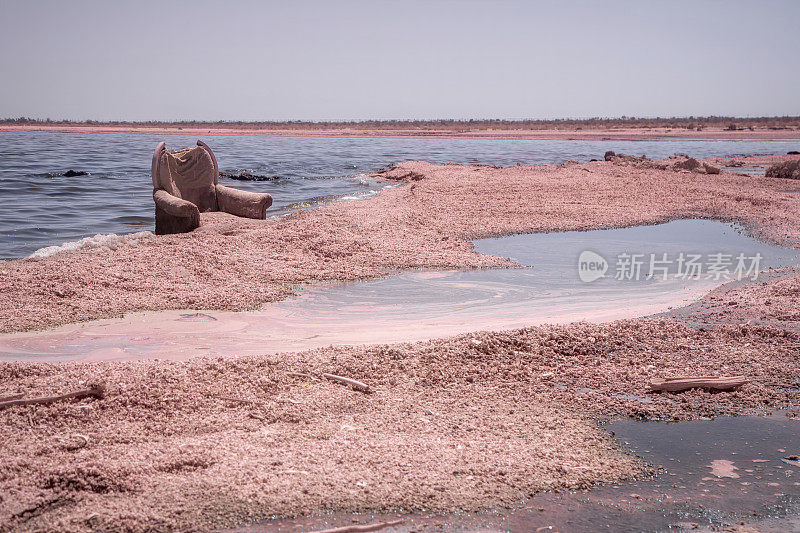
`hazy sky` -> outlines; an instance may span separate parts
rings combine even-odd
[[[544,118],[601,116],[800,115],[800,1],[479,1],[225,1],[157,2],[0,0],[0,117],[154,120],[280,120],[460,118]]]

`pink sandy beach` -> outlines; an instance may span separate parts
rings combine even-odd
[[[68,392],[100,381],[108,387],[105,398],[0,409],[4,457],[0,465],[0,522],[9,530],[210,529],[235,526],[274,515],[289,516],[323,510],[477,510],[510,506],[539,490],[572,488],[644,474],[649,469],[618,448],[597,422],[614,415],[680,418],[755,411],[798,404],[800,321],[797,313],[800,273],[795,268],[762,283],[717,289],[680,315],[592,324],[543,325],[496,332],[475,332],[423,341],[316,349],[239,357],[84,363],[0,363],[0,395],[29,397]],[[206,216],[201,230],[185,235],[154,237],[108,251],[87,250],[3,263],[0,288],[7,301],[0,311],[0,329],[10,335],[87,321],[152,311],[216,313],[255,309],[309,287],[378,277],[404,270],[509,266],[509,260],[475,253],[469,239],[523,232],[617,227],[699,216],[741,222],[760,238],[800,247],[800,186],[796,181],[723,173],[714,175],[674,170],[621,161],[511,168],[405,163],[377,177],[403,183],[366,201],[334,204],[275,220],[244,221],[218,215]],[[738,391],[714,394],[696,390],[677,395],[647,394],[649,378],[687,374],[745,374],[751,381]],[[367,382],[373,394],[364,394],[323,378],[327,372]],[[747,165],[765,165],[784,158],[749,158]]]

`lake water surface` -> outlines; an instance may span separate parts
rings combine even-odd
[[[684,152],[696,157],[731,156],[748,154],[779,155],[798,148],[798,141],[708,140],[638,141],[449,139],[314,138],[247,136],[204,136],[200,138],[213,148],[222,171],[249,171],[274,178],[268,181],[250,182],[223,180],[226,185],[271,193],[275,202],[269,213],[277,215],[335,200],[365,198],[386,186],[367,179],[366,175],[394,163],[411,160],[502,165],[560,163],[567,160],[587,161],[602,156],[606,150],[658,158]],[[153,149],[164,139],[171,150],[195,144],[197,137],[109,134],[4,132],[0,134],[0,201],[4,207],[0,216],[0,259],[23,257],[38,249],[99,234],[152,231],[154,223],[150,168]],[[68,169],[87,171],[89,175],[68,178],[61,175]]]

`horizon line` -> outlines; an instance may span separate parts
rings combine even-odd
[[[397,123],[411,124],[416,123],[424,124],[449,123],[453,124],[488,123],[519,124],[533,123],[538,124],[579,122],[584,123],[593,122],[678,121],[722,121],[735,120],[748,122],[759,121],[800,121],[800,115],[743,116],[727,115],[715,115],[697,116],[693,115],[665,117],[659,116],[632,116],[622,115],[613,117],[568,117],[544,119],[528,118],[433,118],[399,119],[384,118],[378,119],[289,119],[285,120],[265,119],[258,120],[226,119],[211,120],[201,119],[170,119],[132,120],[118,119],[108,120],[86,119],[63,119],[37,118],[21,116],[0,118],[0,123],[93,124],[235,124],[258,125],[292,125],[363,124],[368,123],[387,125]]]

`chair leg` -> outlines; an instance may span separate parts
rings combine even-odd
[[[158,235],[184,233],[190,232],[199,227],[199,216],[185,217],[178,217],[168,213],[156,205],[155,212],[155,233]]]

